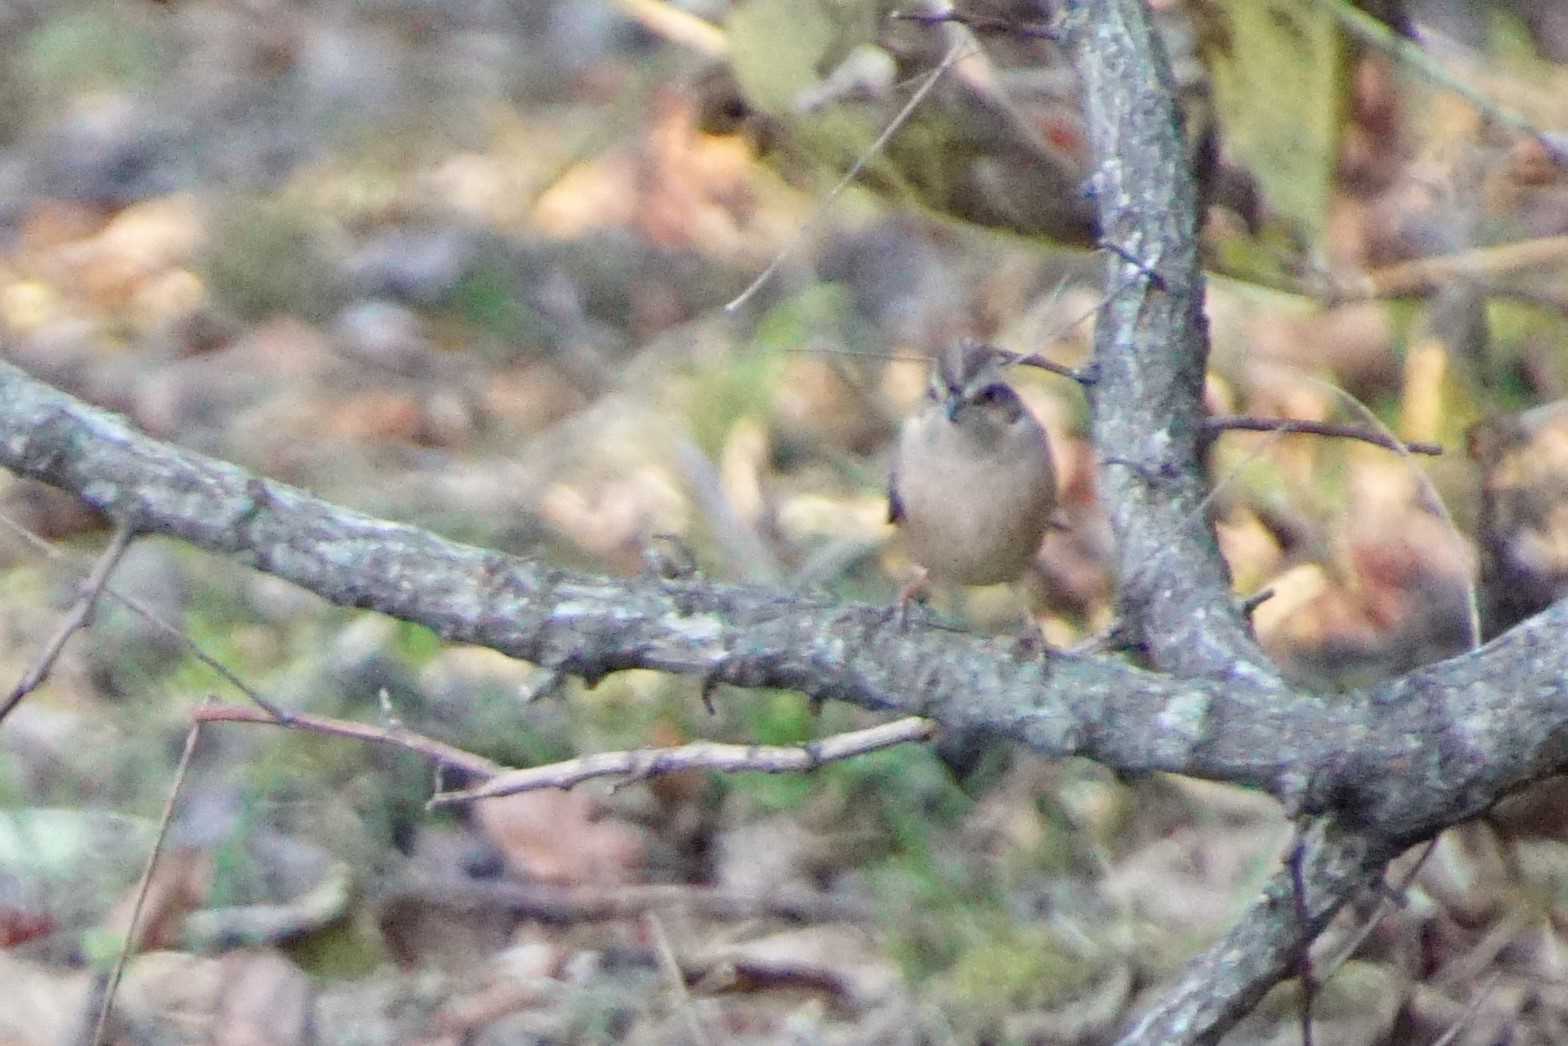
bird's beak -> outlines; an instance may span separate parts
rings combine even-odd
[[[949,422],[954,423],[964,404],[962,396],[956,392],[950,392],[944,402],[944,412]]]

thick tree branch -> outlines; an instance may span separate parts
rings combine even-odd
[[[691,676],[711,686],[782,687],[875,709],[926,716],[952,728],[986,728],[1049,756],[1082,755],[1124,772],[1169,771],[1260,788],[1305,813],[1337,811],[1398,844],[1415,841],[1487,808],[1497,798],[1568,763],[1568,604],[1556,605],[1480,649],[1364,691],[1322,696],[1240,674],[1230,679],[1184,678],[1134,668],[1116,659],[1053,653],[1043,660],[1016,655],[1012,643],[915,623],[901,630],[882,608],[786,594],[769,589],[650,577],[614,579],[575,573],[447,540],[423,530],[353,512],[231,465],[148,438],[112,414],[92,408],[0,362],[0,466],[71,491],[136,532],[168,535],[242,560],[342,605],[368,608],[428,626],[450,640],[482,645],[592,682],[612,671],[644,667]]]
[[[1127,287],[1112,295],[1096,332],[1097,381],[1089,390],[1094,410],[1094,442],[1100,453],[1099,493],[1116,537],[1120,617],[1157,667],[1180,675],[1227,679],[1285,692],[1285,684],[1256,643],[1232,594],[1229,573],[1203,510],[1209,496],[1201,459],[1206,436],[1202,399],[1208,350],[1198,232],[1197,194],[1170,67],[1144,0],[1068,0],[1063,21],[1071,55],[1082,84],[1090,140],[1097,162],[1093,185],[1103,243],[1111,246],[1107,287]],[[1195,959],[1123,1043],[1213,1042],[1291,970],[1302,950],[1392,850],[1347,833],[1348,847],[1303,840],[1299,879],[1308,897],[1292,897],[1293,878],[1282,873],[1225,938]],[[1307,796],[1282,795],[1299,810],[1325,798],[1321,764],[1298,764]],[[1348,782],[1334,773],[1332,790]]]
[[[483,645],[591,680],[618,669],[644,667],[691,675],[711,684],[780,687],[1007,735],[1048,756],[1083,755],[1125,772],[1163,770],[1260,787],[1301,811],[1335,812],[1347,858],[1332,846],[1306,855],[1311,926],[1280,917],[1266,899],[1181,979],[1199,995],[1174,994],[1146,1019],[1151,1028],[1187,1027],[1187,1035],[1128,1041],[1207,1042],[1290,969],[1290,958],[1385,854],[1484,810],[1505,793],[1568,764],[1568,605],[1558,604],[1476,652],[1431,666],[1367,691],[1323,697],[1256,680],[1256,673],[1189,679],[1142,671],[1112,659],[1053,654],[1045,661],[1013,656],[1010,644],[936,628],[895,628],[883,609],[788,596],[770,590],[648,578],[616,580],[572,573],[444,540],[421,529],[364,516],[218,461],[146,438],[125,423],[0,364],[0,466],[69,490],[136,532],[166,534],[246,561],[344,605],[366,607],[429,626],[449,639]]]
[[[1204,1043],[1217,1041],[1222,1033],[1250,1011],[1281,976],[1259,977],[1259,971],[1289,971],[1297,961],[1300,944],[1316,937],[1346,902],[1372,881],[1397,851],[1358,832],[1342,830],[1332,819],[1317,819],[1303,835],[1303,903],[1308,922],[1303,926],[1290,872],[1282,868],[1227,934],[1188,965],[1157,1001],[1119,1041],[1124,1044]]]
[[[424,530],[355,513],[231,465],[142,436],[115,415],[89,407],[0,362],[0,467],[65,488],[138,532],[170,535],[292,581],[340,605],[369,608],[428,626],[447,639],[485,646],[592,682],[610,672],[641,667],[694,676],[705,684],[794,688],[811,696],[935,719],[950,727],[989,729],[1049,755],[1083,754],[1130,772],[1164,770],[1248,784],[1283,796],[1301,791],[1300,767],[1321,764],[1347,743],[1356,727],[1355,702],[1300,695],[1293,701],[1243,680],[1180,680],[1133,668],[1113,659],[1053,655],[1046,661],[1011,654],[1012,643],[918,625],[900,629],[881,608],[789,595],[768,589],[655,578],[611,579],[578,574],[442,539]]]
[[[1110,299],[1096,331],[1097,382],[1088,390],[1094,407],[1094,443],[1100,451],[1099,492],[1117,538],[1120,613],[1157,666],[1183,675],[1244,676],[1267,686],[1278,678],[1231,599],[1229,573],[1201,511],[1208,491],[1200,457],[1205,434],[1202,396],[1208,347],[1203,311],[1204,282],[1198,248],[1197,197],[1171,71],[1142,0],[1079,0],[1068,5],[1064,28],[1082,85],[1090,140],[1098,162],[1093,184],[1103,242],[1111,245],[1107,286],[1124,288]]]

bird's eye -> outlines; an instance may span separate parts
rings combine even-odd
[[[989,385],[978,392],[977,399],[983,403],[993,404],[1001,401],[1004,397],[1004,391],[1002,387],[998,385]]]

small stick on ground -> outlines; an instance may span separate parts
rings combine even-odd
[[[151,880],[165,842],[177,802],[188,772],[202,725],[199,719],[191,723],[170,792],[165,804],[155,840],[139,883],[125,937],[109,979],[90,1043],[95,1046],[103,1043],[115,995],[136,940],[143,908]]]
[[[713,1041],[699,1014],[687,988],[684,974],[675,955],[662,922],[656,912],[650,911],[644,914],[644,922],[647,927],[662,970],[670,984],[675,997],[687,1024],[692,1041],[699,1046],[713,1046]]]

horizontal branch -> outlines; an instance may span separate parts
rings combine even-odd
[[[428,802],[431,807],[455,805],[476,800],[544,789],[569,789],[595,778],[612,777],[634,780],[693,770],[728,772],[799,773],[899,744],[930,740],[936,734],[936,723],[914,716],[793,746],[746,745],[700,742],[664,748],[603,752],[534,767],[512,769],[399,726],[377,726],[309,714],[292,714],[277,719],[258,709],[209,704],[196,708],[192,718],[199,723],[224,722],[274,726],[400,748],[418,755],[437,766],[461,769],[481,783],[465,789],[439,792]]]
[[[1364,691],[1325,696],[1275,683],[1250,668],[1192,679],[1141,670],[1114,658],[1050,653],[1042,659],[1018,654],[1014,644],[915,622],[901,629],[882,608],[695,579],[609,578],[577,573],[450,541],[422,529],[362,515],[228,464],[148,438],[125,423],[0,363],[0,467],[67,489],[138,533],[162,534],[240,559],[341,605],[372,609],[429,627],[447,640],[481,645],[593,683],[610,672],[642,667],[694,677],[706,691],[718,685],[779,688],[1010,737],[1047,756],[1084,755],[1123,772],[1168,771],[1262,788],[1296,811],[1340,810],[1395,840],[1415,840],[1484,809],[1499,796],[1568,762],[1568,606],[1559,604],[1479,650]]]
[[[937,731],[934,722],[917,717],[907,718],[794,746],[747,745],[700,742],[664,748],[603,752],[540,766],[502,772],[474,788],[437,793],[428,803],[433,808],[540,789],[567,789],[599,777],[615,777],[633,781],[666,774],[697,770],[726,772],[799,773],[896,745],[931,739]]]

